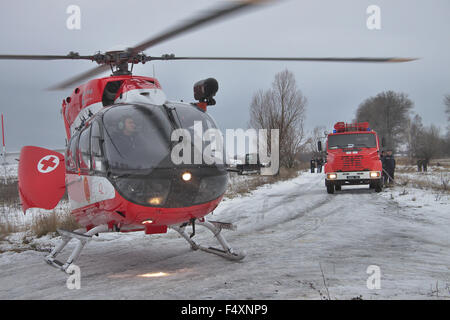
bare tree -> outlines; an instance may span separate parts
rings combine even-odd
[[[448,94],[444,96],[444,98],[445,112],[447,116],[447,131],[445,144],[446,154],[449,155],[450,153],[450,94]]]
[[[447,121],[449,121],[450,123],[450,94],[449,94],[444,97],[444,103],[446,107],[445,112],[447,115]]]
[[[280,165],[288,167],[293,167],[297,156],[303,144],[305,138],[304,127],[304,123],[307,100],[302,93],[297,87],[294,74],[286,69],[276,75],[271,89],[264,91],[260,90],[254,94],[250,108],[250,126],[257,129],[268,129],[268,134],[270,134],[270,129],[279,129]],[[270,135],[268,138],[268,148],[270,151]]]
[[[370,125],[380,136],[385,138],[388,145],[387,146],[394,149],[402,142],[406,140],[408,132],[409,113],[413,106],[413,102],[409,99],[407,95],[403,93],[398,93],[391,91],[383,92],[374,97],[369,98],[359,105],[356,114],[356,120],[359,122],[369,121]]]
[[[424,128],[421,134],[418,138],[417,157],[429,160],[438,156],[442,154],[442,149],[444,140],[441,137],[439,128],[433,125]]]
[[[438,156],[445,155],[446,152],[445,147],[446,142],[444,137],[441,136],[439,128],[434,125],[426,127],[422,125],[422,119],[419,115],[415,115],[411,120],[409,129],[410,142],[408,145],[409,153],[411,158],[422,159],[430,160]]]
[[[319,154],[318,149],[318,143],[320,140],[323,144],[325,142],[326,138],[325,131],[326,133],[326,127],[324,126],[316,126],[310,134],[306,144],[307,144],[307,148],[309,152],[310,152],[314,155],[318,155]]]
[[[411,159],[414,158],[421,158],[420,153],[421,135],[423,134],[424,128],[422,122],[422,118],[418,115],[417,114],[410,120],[409,125],[408,148],[409,156]]]

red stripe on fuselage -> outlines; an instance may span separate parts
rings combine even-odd
[[[75,88],[69,98],[64,100],[63,105],[63,115],[68,127],[70,128],[79,114],[81,110],[95,103],[102,103],[103,92],[108,82],[115,81],[124,81],[118,91],[116,96],[118,96],[122,93],[136,89],[143,89],[154,88],[161,89],[161,86],[157,79],[148,77],[128,75],[121,76],[115,76],[92,80]]]
[[[91,204],[72,211],[77,221],[84,226],[106,224],[117,224],[123,226],[133,226],[140,225],[143,220],[151,219],[154,226],[173,225],[189,221],[190,219],[203,217],[211,212],[215,209],[222,199],[223,195],[212,201],[206,203],[188,207],[176,208],[147,207],[132,203],[120,196],[116,191],[114,199],[106,200]]]

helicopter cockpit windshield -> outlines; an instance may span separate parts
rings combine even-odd
[[[174,109],[182,128],[188,129],[193,135],[195,122],[201,122],[203,134],[207,129],[216,129],[217,126],[214,120],[206,113],[198,109],[193,107],[180,104],[174,104],[175,108]]]
[[[121,105],[108,109],[103,116],[103,121],[105,132],[105,154],[111,171],[141,170],[150,169],[157,167],[170,167],[170,138],[172,126],[161,106]]]
[[[136,173],[139,169],[140,173],[149,172],[156,168],[174,168],[171,158],[171,152],[174,144],[171,140],[171,135],[174,129],[180,128],[187,129],[191,135],[193,144],[195,134],[202,134],[209,129],[216,129],[217,127],[213,119],[206,113],[193,106],[175,103],[168,106],[144,105],[120,105],[110,108],[104,112],[103,119],[105,134],[105,154],[110,171],[119,174]],[[200,132],[195,132],[194,126],[197,122],[202,128]],[[221,154],[218,149],[215,154]],[[204,142],[201,149],[206,147]]]
[[[184,164],[177,164],[173,161],[171,156],[177,142],[171,140],[172,133],[177,129],[186,129],[191,133],[194,125],[201,123],[204,131],[212,128],[216,129],[214,122],[208,115],[195,107],[185,104],[172,103],[162,106],[147,104],[143,105],[131,104],[116,105],[105,110],[102,115],[103,130],[102,139],[103,158],[108,176],[122,197],[137,204],[148,206],[156,206],[179,207],[203,203],[216,199],[223,194],[227,185],[227,175],[223,165],[208,164],[200,166],[194,163]],[[181,178],[187,168],[191,175],[188,183]],[[203,149],[208,144],[202,143]]]

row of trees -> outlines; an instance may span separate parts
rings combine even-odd
[[[257,129],[279,129],[280,166],[293,167],[303,154],[310,158],[317,149],[317,142],[324,139],[326,127],[318,126],[307,136],[304,127],[306,113],[307,99],[298,88],[293,74],[288,69],[276,74],[271,88],[265,91],[260,90],[254,94],[250,108],[250,127]],[[413,112],[414,103],[410,100],[406,94],[390,91],[386,91],[365,100],[357,108],[354,122],[369,122],[371,126],[385,142],[384,147],[398,151],[404,151],[412,158],[430,159],[442,156],[450,156],[450,126],[447,127],[447,134],[443,135],[436,125],[424,126],[421,117]],[[450,94],[444,97],[445,110],[450,124]],[[270,152],[270,142],[267,148]],[[271,142],[269,136],[267,141]]]
[[[379,137],[383,137],[387,143],[386,147],[388,148],[397,149],[398,145],[402,143],[407,133],[407,130],[410,112],[413,107],[413,103],[404,93],[396,93],[392,91],[379,93],[377,96],[368,98],[357,108],[355,122],[369,122],[372,129],[373,129],[378,133]]]
[[[390,91],[380,93],[374,97],[370,97],[360,104],[356,110],[355,121],[360,122],[368,121],[373,129],[386,141],[385,148],[406,152],[411,159],[425,159],[429,160],[433,158],[445,156],[450,156],[450,133],[442,134],[440,129],[434,125],[424,126],[419,115],[412,112],[414,104],[406,94]],[[444,100],[449,121],[450,119],[450,95],[446,95]]]
[[[427,127],[423,126],[421,117],[419,115],[415,115],[411,122],[408,134],[408,141],[407,145],[410,158],[420,158],[429,160],[436,157],[445,156],[448,154],[448,143],[445,138],[441,136],[439,128],[434,125]]]

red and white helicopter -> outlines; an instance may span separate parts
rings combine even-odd
[[[235,229],[233,224],[206,220],[205,216],[212,212],[221,201],[228,183],[228,177],[225,165],[203,163],[199,165],[175,164],[171,161],[171,132],[177,128],[191,128],[195,121],[201,121],[206,129],[216,127],[214,120],[207,114],[207,106],[215,104],[214,96],[218,89],[217,81],[212,78],[197,82],[194,87],[195,103],[168,102],[157,78],[132,75],[129,65],[157,60],[213,60],[286,61],[378,62],[405,62],[413,59],[391,58],[319,58],[277,57],[177,57],[173,55],[154,57],[145,55],[143,51],[173,37],[248,8],[262,1],[233,1],[208,13],[176,26],[131,48],[85,56],[72,52],[66,56],[46,55],[0,55],[0,59],[36,60],[81,59],[95,61],[100,65],[53,88],[64,89],[111,69],[111,76],[92,80],[75,87],[71,93],[62,103],[62,113],[68,142],[65,155],[51,150],[32,146],[24,146],[21,151],[19,166],[19,192],[24,212],[31,207],[53,209],[67,191],[72,213],[83,229],[72,231],[59,230],[62,240],[45,259],[51,265],[65,271],[79,256],[86,243],[95,235],[106,232],[122,232],[143,231],[147,234],[166,233],[168,228],[175,230],[194,248],[235,260],[244,259],[245,253],[231,248],[221,233],[221,229]],[[194,240],[195,226],[203,226],[210,230],[221,245],[221,249],[203,246]],[[55,259],[71,239],[77,240],[77,245],[65,263]],[[192,234],[186,232],[186,226],[192,226]]]

